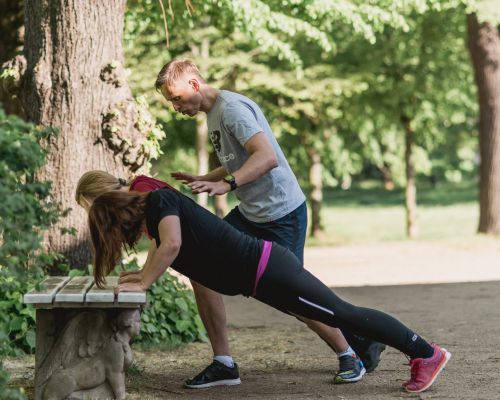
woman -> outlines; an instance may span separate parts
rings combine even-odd
[[[237,367],[230,355],[223,303],[219,304],[222,300],[219,295],[196,282],[191,280],[200,316],[206,328],[214,354],[213,363],[206,369],[192,379],[186,380],[185,385],[190,388],[207,387],[219,384],[235,384],[240,382]],[[94,170],[85,173],[78,182],[75,196],[77,203],[88,211],[94,199],[104,193],[114,190],[148,192],[166,187],[170,189],[176,190],[166,183],[143,175],[138,176],[130,184],[104,171]],[[378,362],[379,354],[386,346],[363,339],[364,356],[363,361],[349,345],[340,332],[336,335],[330,336],[324,341],[337,353],[339,367],[334,377],[334,383],[353,383],[359,381],[365,373],[374,370]],[[235,218],[231,224],[243,232],[248,232],[248,227],[242,226],[239,218]],[[152,252],[156,247],[155,242],[151,242],[146,263],[150,262]],[[272,239],[283,245],[278,236],[273,233]],[[258,233],[263,234],[262,230],[258,230],[254,236],[260,237]],[[122,272],[122,277],[129,272]],[[263,237],[270,241],[269,236]],[[370,343],[377,346],[370,347]]]
[[[278,244],[253,238],[240,232],[177,191],[161,189],[150,193],[143,193],[115,191],[103,194],[95,199],[89,211],[89,221],[91,236],[94,247],[94,277],[97,285],[102,285],[121,257],[123,248],[133,248],[145,229],[154,240],[157,248],[152,252],[150,262],[141,270],[121,278],[117,291],[145,291],[169,266],[205,286],[224,294],[251,296],[275,308],[292,315],[317,320],[334,327],[345,329],[393,347],[403,352],[410,358],[411,378],[403,385],[408,392],[421,392],[431,386],[451,356],[449,352],[435,344],[430,344],[391,316],[376,310],[354,306],[342,300],[316,278],[303,268],[299,260],[288,250]]]

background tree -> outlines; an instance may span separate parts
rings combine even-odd
[[[45,1],[25,0],[25,39],[23,55],[12,67],[16,71],[4,71],[6,75],[19,77],[19,90],[16,94],[21,101],[27,119],[39,125],[56,127],[60,133],[49,138],[45,144],[49,150],[47,163],[37,174],[37,179],[53,181],[53,196],[60,202],[64,208],[74,208],[60,224],[49,230],[46,236],[46,248],[63,254],[72,266],[86,266],[91,259],[85,226],[85,212],[74,204],[74,191],[77,180],[85,170],[102,169],[123,177],[145,170],[149,156],[154,155],[156,139],[161,135],[144,106],[135,102],[128,87],[124,73],[122,43],[125,0],[115,0],[94,4],[76,1]],[[74,231],[75,236],[61,235],[61,228]]]
[[[478,12],[467,15],[467,24],[469,36],[468,46],[474,67],[479,107],[480,186],[480,196],[479,200],[480,214],[478,232],[499,235],[500,231],[500,28],[498,24],[500,20],[500,10],[496,1],[482,1],[479,6]]]
[[[363,155],[385,174],[385,180],[398,178],[391,172],[399,170],[405,173],[405,202],[408,237],[418,236],[416,212],[416,174],[420,172],[431,176],[433,166],[428,153],[447,140],[447,136],[455,132],[469,128],[475,108],[470,99],[472,86],[470,66],[464,53],[465,33],[463,18],[466,8],[461,2],[451,1],[436,5],[431,2],[422,8],[409,8],[407,18],[409,30],[398,30],[388,25],[378,34],[376,43],[370,46],[349,42],[342,46],[334,58],[335,63],[343,72],[355,71],[353,78],[365,83],[367,88],[353,97],[349,108],[344,109],[344,114],[353,124],[349,131],[357,131],[359,140],[365,143]],[[398,167],[404,159],[404,168]]]

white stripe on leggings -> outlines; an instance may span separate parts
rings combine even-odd
[[[311,302],[301,297],[299,297],[299,300],[318,309],[319,309],[332,315],[334,315],[334,312],[321,306]]]

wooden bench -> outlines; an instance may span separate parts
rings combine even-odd
[[[124,371],[134,361],[129,344],[131,339],[140,332],[140,310],[146,303],[146,292],[122,292],[115,296],[114,289],[118,282],[118,277],[108,277],[105,288],[101,289],[96,286],[92,276],[72,277],[57,277],[53,276],[46,279],[35,289],[24,295],[24,303],[31,304],[36,308],[35,394],[35,399],[80,399],[89,398],[96,399],[125,398],[125,386]]]

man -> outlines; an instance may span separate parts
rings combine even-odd
[[[222,166],[201,177],[183,172],[172,172],[173,177],[186,183],[195,194],[206,192],[211,196],[234,192],[241,203],[225,217],[226,221],[241,231],[260,238],[277,242],[290,249],[302,262],[307,223],[306,199],[278,144],[264,115],[256,103],[242,95],[212,87],[205,82],[196,66],[190,60],[174,60],[163,66],[154,85],[172,105],[176,111],[189,116],[194,116],[200,111],[206,113],[209,135]],[[214,362],[193,379],[186,381],[186,387],[197,388],[240,383],[238,368],[230,355],[226,326],[226,318],[222,296],[194,282],[193,286],[201,318],[205,325],[214,351]],[[315,321],[300,318],[338,354],[340,367],[335,377],[335,383],[358,382],[366,371],[362,361],[358,358],[339,330]],[[368,367],[373,370],[378,362],[380,353],[385,346],[365,340]]]

